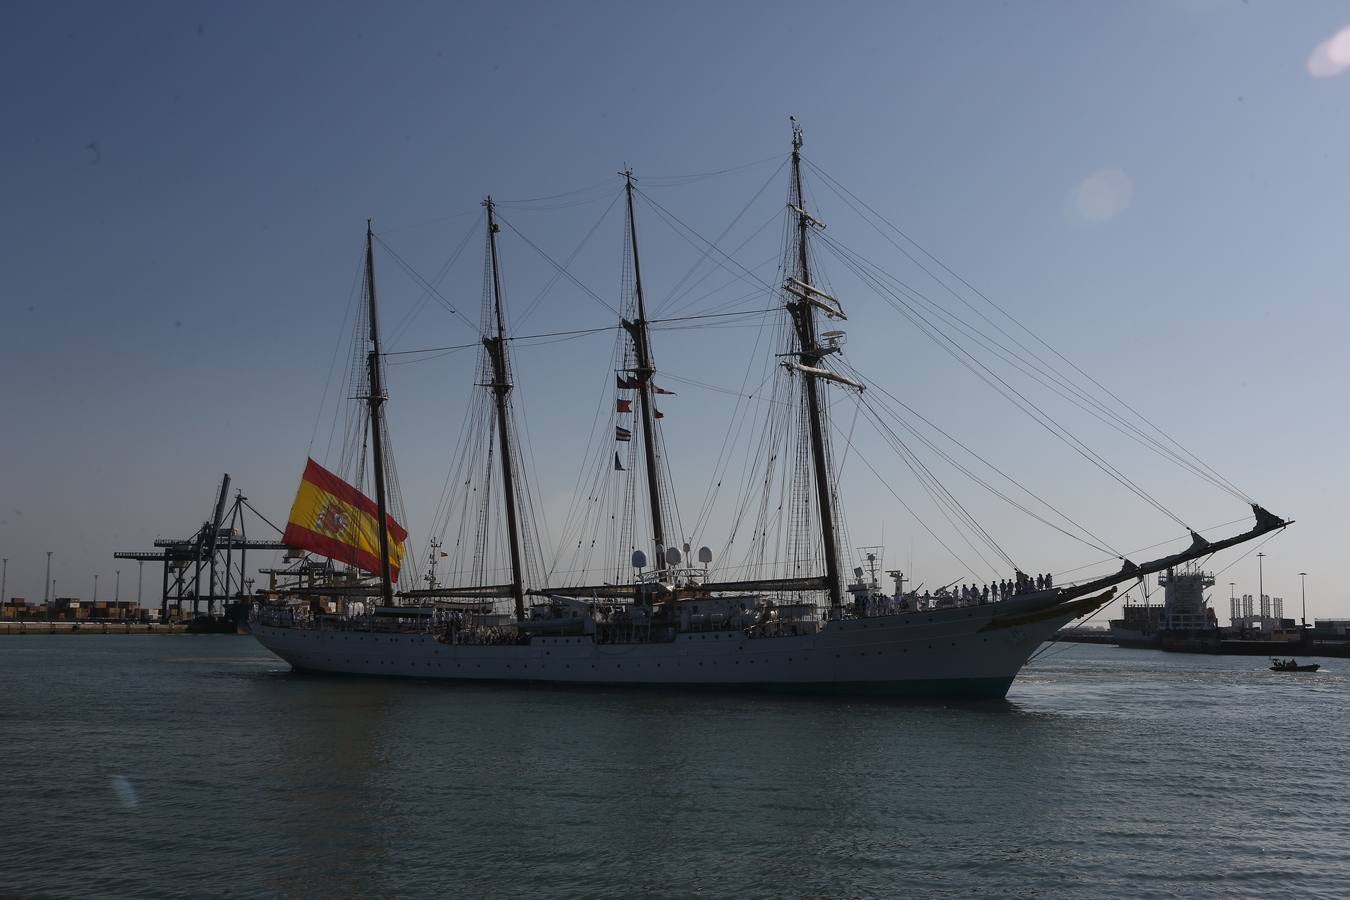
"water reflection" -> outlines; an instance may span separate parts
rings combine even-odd
[[[256,825],[275,854],[259,862],[267,873],[266,891],[277,894],[332,896],[342,894],[363,895],[382,892],[375,875],[388,863],[389,850],[380,824],[383,805],[376,778],[383,765],[385,742],[397,739],[398,721],[389,711],[398,705],[398,683],[357,679],[327,679],[295,674],[260,679],[250,696],[259,704],[257,720],[267,728],[258,738],[260,747],[272,747],[266,758],[270,769],[261,775],[264,804]]]
[[[19,716],[0,709],[7,736],[24,750],[7,757],[14,774],[1,816],[16,823],[13,854],[0,858],[0,883],[18,895],[465,895],[820,895],[1098,896],[1337,893],[1331,874],[1350,865],[1350,832],[1336,791],[1317,789],[1350,733],[1350,660],[1327,660],[1324,672],[1303,680],[1267,671],[1262,658],[1187,657],[1090,647],[1041,658],[999,703],[899,704],[711,693],[543,689],[292,676],[235,638],[207,639],[166,655],[163,643],[75,642],[57,636],[42,654],[49,678],[26,680],[3,654],[0,665]],[[123,774],[138,798],[132,811],[109,784]]]

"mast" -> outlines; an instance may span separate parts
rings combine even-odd
[[[489,196],[483,203],[487,211],[487,217],[496,331],[495,336],[485,336],[483,341],[491,360],[493,372],[492,388],[495,400],[509,546],[512,571],[511,595],[514,599],[516,620],[521,621],[525,618],[524,603],[524,583],[518,527],[512,452],[508,419],[508,395],[512,388],[506,360],[504,324],[496,236],[500,228],[495,221],[493,202]]]
[[[838,610],[843,606],[833,498],[828,470],[818,375],[816,371],[825,354],[817,344],[815,316],[811,295],[821,293],[811,288],[808,254],[808,230],[815,221],[806,211],[800,171],[802,136],[801,127],[793,121],[792,190],[796,202],[793,208],[797,216],[797,281],[801,288],[787,304],[795,326],[800,347],[800,366],[807,409],[813,467],[831,608]]]
[[[383,411],[384,397],[380,367],[380,348],[373,257],[373,233],[368,219],[366,258],[366,283],[368,299],[369,333],[372,346],[367,357],[369,392],[367,399],[369,410],[375,483],[380,560],[381,596],[386,606],[393,606],[393,590],[389,557],[389,540],[387,522],[386,483],[383,446]]]
[[[634,371],[638,382],[646,474],[652,520],[652,534],[656,555],[654,566],[658,570],[665,565],[664,552],[665,545],[664,519],[657,464],[654,425],[655,415],[651,380],[655,370],[652,358],[641,276],[634,212],[632,170],[627,170],[623,173],[626,179],[627,214],[633,261],[635,298],[637,317],[635,321],[621,320],[633,341],[638,365]]]

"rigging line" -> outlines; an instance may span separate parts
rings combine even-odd
[[[606,428],[613,429],[614,406],[609,386],[613,384],[613,365],[602,374],[604,385],[598,395],[601,399],[594,414],[590,431],[592,442],[590,446],[595,448],[595,464],[590,462],[590,451],[585,452],[580,463],[572,494],[573,499],[564,517],[563,525],[551,564],[544,574],[550,580],[561,563],[565,545],[569,543],[574,527],[580,540],[586,525],[584,508],[578,508],[582,482],[591,464],[597,467],[593,482],[603,477],[599,474],[608,470],[600,467],[609,465],[608,450],[612,443],[599,440],[601,418],[607,406],[612,411],[606,420]],[[623,338],[619,335],[615,341],[614,348],[611,352],[611,363],[617,363]],[[608,487],[608,482],[601,484],[601,489]],[[614,435],[611,429],[607,434]]]
[[[548,338],[585,335],[615,330],[621,326],[615,325],[567,331],[527,335],[507,336],[506,341],[519,341]],[[481,346],[478,342],[468,344],[399,351],[390,351],[380,354],[384,356],[391,356],[461,350]]]
[[[686,299],[691,292],[724,267],[716,266],[685,287],[679,295],[671,294],[666,301],[662,303],[662,308],[669,307],[672,311],[686,308],[717,293],[740,279],[738,273],[732,273],[733,279],[693,299]],[[770,225],[782,218],[781,210],[775,209],[774,213],[739,244],[730,251],[731,254],[739,253],[743,248],[762,233]],[[783,256],[781,249],[774,251],[766,261],[750,268],[756,270],[770,263],[781,263]]]
[[[240,501],[264,522],[280,534],[284,534],[284,530],[277,526],[250,504],[246,499],[241,497]]]
[[[515,212],[530,213],[549,212],[593,205],[604,200],[607,195],[602,193],[591,197],[584,197],[576,200],[547,205],[524,205],[503,203],[495,204],[498,209],[505,208]]]
[[[1051,433],[1157,510],[1184,527],[1186,523],[1080,440],[1002,378],[919,312],[914,306],[887,289],[852,259],[847,249],[822,236],[824,244],[836,250],[841,260],[862,279],[884,296],[889,296],[896,302],[891,304],[915,326],[965,367]],[[1004,387],[999,387],[992,382],[990,377]],[[1009,393],[1022,400],[1019,404]]]
[[[1056,657],[1065,652],[1082,645],[1075,642],[1065,641],[1046,641],[1039,650],[1028,659],[1026,665],[1044,656],[1048,659]],[[1099,607],[1083,620],[1078,627],[1084,626],[1110,605],[1109,603]],[[1117,598],[1113,598],[1113,602],[1124,599],[1131,592],[1142,584],[1142,580],[1132,585]],[[1056,643],[1063,644],[1062,647],[1054,648]],[[1053,648],[1054,652],[1047,652]]]
[[[978,521],[894,430],[878,421],[874,421],[883,439],[891,443],[892,448],[900,451],[902,459],[936,503],[952,511],[976,537],[981,540],[1014,569],[1021,569]],[[984,558],[972,544],[971,549]],[[868,411],[876,415],[869,407]]]
[[[716,171],[683,175],[657,176],[643,176],[642,183],[665,182],[671,183],[666,185],[652,184],[657,187],[672,186],[681,186],[701,180],[712,178],[755,167],[780,158],[783,154],[779,153],[747,163]],[[781,169],[786,160],[778,167]]]
[[[439,217],[419,222],[381,229],[381,233],[385,234],[398,233],[445,222],[453,221],[470,215],[481,216],[483,211],[475,209],[446,216]]]
[[[525,345],[521,345],[523,349],[531,349],[558,343],[570,342],[575,341],[587,336],[585,333],[580,335],[560,336],[549,339],[535,339]]]
[[[538,473],[533,441],[528,426],[530,419],[526,405],[525,393],[517,393],[515,399],[520,407],[519,426],[515,425],[514,405],[510,410],[510,420],[512,425],[521,436],[525,451],[528,455],[529,469],[522,464],[520,468],[524,500],[529,509],[531,544],[531,556],[533,560],[533,574],[539,575],[543,567],[544,544],[551,544],[547,521],[540,513],[532,485],[541,483]]]
[[[681,289],[708,257],[712,247],[719,245],[740,221],[764,192],[778,177],[788,160],[785,157],[778,167],[740,210],[712,243],[711,247],[705,250],[699,258],[670,290],[667,295],[658,305],[658,309],[671,303]],[[737,250],[762,230],[762,226],[738,246]],[[717,268],[712,268],[703,278],[710,276]],[[704,280],[700,278],[691,288]]]
[[[470,241],[479,228],[482,217],[481,211],[479,217],[472,223],[447,260],[439,269],[432,283],[438,285],[445,277],[468,245]],[[422,295],[403,317],[398,324],[391,332],[391,336],[388,343],[393,346],[402,336],[430,295],[424,291]]]
[[[874,263],[857,257],[876,270],[876,277],[893,282],[899,291],[923,304],[940,318],[1008,364],[1063,399],[1145,448],[1223,491],[1242,500],[1243,496],[1203,469],[1174,451],[1046,365],[1035,353],[1018,344],[1028,355],[1028,360],[1021,360],[1011,348],[945,309],[920,291],[891,276]]]
[[[872,385],[881,393],[909,411],[940,434],[1045,507],[1087,535],[1092,541],[1086,540],[1047,520],[997,489],[940,448],[894,410],[884,410],[913,435],[955,468],[1015,508],[1048,526],[1093,549],[1109,553],[1115,552],[1108,543],[976,453],[967,446],[890,394],[878,385]],[[858,370],[850,364],[844,364],[856,377],[862,377]],[[880,414],[873,409],[874,416]]]
[[[509,341],[518,341],[562,337],[572,337],[611,331],[618,329],[619,325],[601,326],[585,329],[580,329],[567,331],[510,337],[506,338]]]
[[[1280,529],[1271,534],[1258,544],[1250,548],[1240,556],[1222,568],[1213,573],[1216,577],[1240,562],[1252,553],[1257,551],[1268,542],[1283,532],[1283,528]]]
[[[670,314],[694,308],[701,302],[714,298],[743,281],[739,273],[732,272],[730,279],[699,295],[690,299],[686,299],[696,286],[702,283],[707,278],[702,278],[689,286],[681,296],[683,302],[662,304],[662,309],[668,310]],[[715,305],[709,306],[708,310],[723,310],[736,305],[762,296],[764,290],[757,286],[751,286],[749,293],[741,293],[732,299],[715,301]],[[752,272],[771,267],[777,269],[781,267],[782,252],[776,251],[767,258],[749,268]],[[716,267],[707,272],[708,276],[725,271],[724,267]]]
[[[409,353],[430,353],[430,355],[422,356],[415,359],[389,361],[388,366],[392,368],[397,367],[401,367],[445,358],[455,352],[466,349],[471,349],[476,345],[466,345],[456,348],[448,348],[441,352],[432,353],[429,351],[403,351]]]
[[[701,530],[710,519],[725,473],[722,459],[727,458],[727,468],[730,464],[730,457],[726,455],[728,446],[737,440],[745,422],[750,419],[751,415],[739,417],[742,404],[739,398],[733,408],[730,420],[712,470],[712,477],[699,508],[695,523],[695,531]],[[743,395],[754,367],[756,354],[768,328],[765,323],[761,322],[754,345],[747,357],[747,363],[740,387],[740,391]],[[745,395],[746,399],[751,399],[772,376],[772,371],[756,385],[751,395]]]
[[[854,414],[848,434],[845,440],[845,448],[844,453],[836,467],[838,472],[842,472],[847,461],[848,455],[853,445],[852,441],[861,409],[862,403],[859,402],[854,404]],[[835,478],[836,485],[835,492],[837,496],[837,483],[840,476],[836,473]],[[836,506],[839,501],[836,495]],[[857,398],[861,401],[861,395]]]
[[[497,206],[508,204],[518,205],[557,200],[572,197],[579,194],[595,191],[601,188],[611,187],[613,183],[612,178],[608,178],[589,186],[558,194],[532,198],[494,201]]]
[[[668,223],[672,221],[677,224],[686,232],[696,238],[725,259],[742,272],[744,276],[761,285],[769,291],[775,291],[774,287],[760,278],[734,258],[710,242],[690,226],[685,223],[659,203],[639,189],[635,187],[634,192],[651,205]]]
[[[1110,553],[1114,552],[1111,548],[1085,539],[1055,524],[1003,493],[936,446],[921,433],[901,417],[896,416],[897,421],[926,446],[959,471],[1019,511],[1066,536],[1095,550]],[[870,412],[879,419],[879,412],[869,407]],[[1084,529],[1085,533],[1092,535]]]
[[[610,203],[566,260],[564,265],[570,267],[578,255],[608,216],[623,194],[621,190],[615,192]],[[561,276],[561,272],[555,272],[553,276],[539,293],[527,306],[520,318],[512,324],[514,328],[520,328],[529,317],[537,308],[547,294]]]
[[[1226,484],[1240,497],[1249,503],[1255,503],[1247,494],[1133,407],[1074,363],[977,288],[898,227],[808,159],[807,164],[829,184],[861,205],[973,293],[979,297],[1037,342],[1150,427],[1161,436]],[[969,303],[960,297],[940,280],[934,278],[969,307]],[[902,249],[906,256],[913,257]]]
[[[617,309],[595,292],[585,285],[569,271],[550,256],[507,220],[499,215],[495,219],[509,228],[529,246],[533,249],[564,276],[589,296],[604,307],[617,318],[621,318],[621,313]]]
[[[1010,347],[945,309],[920,291],[892,276],[876,264],[850,251],[851,255],[874,270],[874,277],[893,283],[899,291],[923,304],[943,320],[1005,362],[1052,392],[1143,447],[1230,495],[1242,500],[1243,496],[1211,474],[1165,445],[1054,370],[1032,351],[1009,336],[1030,358],[1024,363]]]
[[[965,569],[965,574],[972,574],[977,571],[940,538],[936,533],[890,485],[871,463],[860,450],[855,453],[886,489],[924,530]],[[986,560],[982,560],[988,568],[993,569]]]
[[[752,322],[737,323],[713,324],[700,326],[692,325],[679,326],[675,325],[667,326],[657,329],[663,333],[667,332],[691,330],[707,331],[716,330],[756,329],[760,326]]]
[[[980,462],[1069,523],[1098,543],[1094,545],[1084,541],[1076,535],[1069,535],[1075,539],[1108,553],[1116,553],[1109,543],[1097,535],[977,453],[880,385],[864,378],[861,372],[846,359],[840,359],[844,366],[856,377],[904,409]],[[1061,530],[1056,526],[1047,522],[1051,527]],[[902,417],[896,415],[897,419],[903,421]],[[918,433],[911,429],[918,437]]]
[[[523,341],[549,338],[581,336],[620,329],[620,325],[609,325],[583,329],[526,335],[507,336],[506,341]],[[761,315],[779,311],[776,309],[755,310],[705,314],[652,320],[648,324],[659,324],[720,317]],[[476,343],[398,351],[387,351],[382,353],[381,357],[454,351],[476,347],[480,345]]]
[[[441,347],[398,351],[385,351],[380,355],[385,357],[427,353],[445,352],[449,352],[466,349],[475,348],[482,345],[478,342],[473,343]]]
[[[352,326],[348,335],[347,345],[349,353],[346,370],[342,384],[344,394],[349,400],[360,391],[360,386],[366,377],[365,367],[361,363],[365,355],[368,325],[366,304],[359,302],[364,296],[365,287],[363,278],[361,288],[356,288],[354,310],[351,318]],[[339,450],[339,467],[345,467],[350,461],[353,450],[352,446],[359,437],[365,434],[365,419],[369,408],[363,403],[344,403],[339,397],[335,402],[335,409],[324,454],[325,465],[331,456],[340,420],[344,429],[344,438]],[[361,430],[355,437],[351,430],[355,426]]]
[[[457,316],[474,331],[478,332],[478,327],[461,312],[432,285],[398,254],[380,235],[376,234],[374,238],[416,281],[420,282],[422,286],[442,303],[448,311]]]
[[[952,518],[953,513],[963,524],[965,529],[977,537],[1011,566],[1017,568],[1016,563],[1012,560],[943,484],[894,431],[882,424],[869,419],[877,428],[879,434],[899,456],[948,522],[963,540],[988,566],[989,562]]]
[[[353,304],[358,292],[357,286],[360,280],[364,262],[364,255],[358,258],[357,268],[349,292],[348,301],[346,305],[337,343],[332,356],[328,375],[326,379],[319,409],[317,413],[307,451],[307,456],[312,456],[313,447],[326,404],[326,399],[333,380],[338,358],[343,347],[349,343],[347,339],[347,322],[351,317]],[[335,418],[338,413],[335,408]]]
[[[1058,577],[1096,567],[1122,558],[1121,554],[1114,554],[1104,559],[1058,572],[1051,573]],[[1127,558],[1136,554],[1179,541],[1189,539],[1191,535],[1187,534],[1171,538],[1146,546],[1127,551],[1124,555]],[[1246,517],[1242,517],[1200,529],[1197,532],[1202,534],[1206,532],[1240,523],[1246,521]]]
[[[739,316],[760,315],[781,312],[780,306],[762,309],[699,314],[652,319],[648,320],[649,325],[733,316]]]
[[[662,379],[687,384],[727,395],[751,400],[762,399],[759,393],[747,393],[674,374],[666,370],[662,370]],[[790,403],[786,401],[765,400],[765,402],[779,404]],[[758,383],[762,387],[767,378]]]
[[[881,293],[888,295],[895,301],[905,306],[915,315],[923,319],[925,324],[934,331],[941,335],[943,339],[949,342],[954,346],[960,348],[961,353],[975,362],[982,369],[1010,390],[1015,393],[1038,413],[1053,423],[1055,427],[1074,441],[1070,446],[1077,445],[1081,447],[1080,454],[1085,450],[1094,457],[1105,464],[1119,476],[1115,479],[1123,484],[1129,482],[1128,486],[1138,495],[1169,515],[1171,514],[1139,487],[1136,483],[1124,476],[1123,472],[1113,465],[1106,463],[1105,459],[1094,451],[1055,420],[1050,418],[1048,414],[1033,402],[1015,389],[1004,379],[996,374],[987,366],[977,360],[967,351],[958,344],[938,325],[928,319],[924,314],[908,303],[898,294],[882,285],[881,276],[869,271],[864,273],[863,264],[869,265],[878,268],[869,262],[836,242],[826,239],[827,244],[838,253],[845,257],[845,261],[858,275],[871,283],[873,287]],[[1085,408],[1071,397],[1066,396],[1052,385],[1046,383],[1034,374],[1014,364],[1020,370],[1042,384],[1080,408],[1100,419],[1106,424],[1134,439],[1133,436],[1098,416],[1091,410]],[[1215,481],[1188,464],[1183,460],[1177,459],[1177,461],[1194,474],[1198,475],[1211,483],[1222,488],[1222,485],[1218,485]],[[958,318],[955,318],[958,329],[968,334],[969,332],[965,330],[969,327]],[[921,294],[917,294],[913,299],[929,304],[933,303]],[[917,293],[901,283],[901,287],[906,295]],[[937,307],[937,311],[942,317],[950,318],[954,317]],[[1166,448],[1145,446],[1157,452],[1166,451]],[[976,340],[983,343],[979,336]],[[978,328],[974,334],[979,335]],[[997,355],[1003,356],[995,351]],[[1175,515],[1171,516],[1176,519]]]
[[[754,553],[761,527],[766,521],[770,487],[778,454],[783,452],[793,408],[787,396],[796,394],[786,373],[774,363],[771,357],[765,357],[758,368],[765,373],[753,393],[758,395],[767,382],[770,388],[768,406],[762,396],[757,396],[735,432],[737,441],[740,433],[762,414],[764,425],[756,442],[747,441],[740,463],[740,488],[733,503],[734,513],[728,547],[733,543],[750,509],[749,505],[754,494],[759,493],[759,503],[748,552]],[[788,324],[781,318],[761,328],[755,350],[767,336],[774,346],[783,346],[787,340]],[[743,392],[755,365],[753,355],[748,360],[742,386]],[[735,461],[733,448],[723,464],[723,479]],[[755,476],[757,462],[767,460],[762,481]],[[741,406],[738,402],[733,412],[733,423]]]

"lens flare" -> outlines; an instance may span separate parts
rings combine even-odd
[[[1096,224],[1109,221],[1121,215],[1129,206],[1133,192],[1133,182],[1126,173],[1117,168],[1107,168],[1094,173],[1082,180],[1071,193],[1070,208],[1072,216],[1084,224]]]
[[[1315,47],[1307,60],[1306,67],[1309,75],[1315,78],[1333,77],[1350,68],[1350,27],[1346,27]]]

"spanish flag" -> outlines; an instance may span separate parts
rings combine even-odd
[[[315,552],[374,574],[380,574],[378,519],[377,504],[353,487],[309,458],[282,539],[287,546]],[[390,579],[397,582],[407,533],[391,516],[386,515],[389,545]]]

